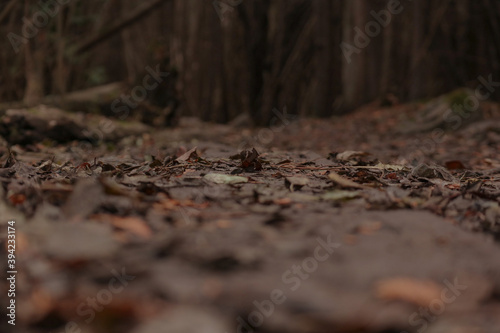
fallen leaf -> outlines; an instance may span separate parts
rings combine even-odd
[[[116,216],[108,214],[100,214],[92,216],[95,219],[103,220],[109,223],[116,228],[124,230],[134,234],[144,239],[149,239],[152,235],[152,230],[143,219],[136,217],[126,217]]]
[[[77,166],[75,170],[77,171],[81,169],[88,170],[86,169],[91,169],[91,164],[87,162],[84,162]]]
[[[348,161],[353,160],[369,155],[369,153],[361,151],[345,151],[341,153],[338,153],[335,158],[338,160],[343,161]]]
[[[194,147],[180,156],[175,160],[178,162],[185,162],[191,159],[195,159],[198,158],[198,155],[196,151],[198,147]]]
[[[9,201],[10,201],[12,205],[16,206],[24,203],[26,199],[26,197],[24,194],[20,193],[15,193],[17,194],[13,194],[9,197]]]
[[[168,211],[172,210],[177,209],[180,207],[190,207],[202,209],[208,207],[208,202],[206,202],[199,204],[196,203],[191,200],[181,200],[183,201],[168,198],[163,194],[162,194],[158,197],[162,197],[165,199],[160,200],[160,201],[153,204],[153,208],[161,210],[164,211]]]
[[[334,182],[342,187],[347,188],[367,189],[369,187],[359,184],[358,184],[348,179],[343,177],[332,171],[330,171],[330,173],[328,177]]]
[[[357,191],[356,191],[334,190],[336,191],[330,191],[325,193],[320,196],[322,200],[327,200],[340,201],[352,199],[357,197],[361,194]]]
[[[37,168],[41,171],[46,172],[50,172],[52,169],[53,164],[53,160],[49,160],[42,162]]]
[[[247,177],[235,176],[222,174],[212,173],[208,173],[210,174],[206,174],[203,178],[214,183],[221,184],[233,184],[244,183],[248,182],[248,178]]]
[[[390,301],[396,300],[403,301],[418,305],[426,308],[433,300],[440,299],[441,295],[441,287],[432,280],[420,280],[411,278],[399,277],[394,278],[387,278],[376,283],[375,290],[376,296],[380,299]]]
[[[394,180],[399,178],[397,173],[393,172],[392,173],[386,174],[384,178],[389,179],[390,179]]]
[[[258,158],[259,154],[254,147],[252,150],[248,150],[240,152],[241,166],[241,167],[245,169],[252,168],[256,170],[261,170],[262,168],[262,163],[260,159]]]
[[[282,198],[278,199],[275,199],[273,203],[279,205],[283,206],[287,206],[291,204],[292,202],[293,201],[289,198]]]
[[[308,184],[309,180],[305,177],[294,176],[292,177],[286,177],[285,180],[285,186],[291,191],[299,190],[299,189]]]
[[[148,165],[152,168],[158,167],[163,165],[163,164],[160,160],[156,159],[153,155],[152,162]]]
[[[454,170],[465,169],[465,167],[461,161],[457,160],[451,160],[453,161],[449,161],[445,162],[445,165],[448,170]]]
[[[410,174],[414,177],[428,178],[430,179],[434,178],[438,178],[449,181],[453,181],[453,176],[444,168],[438,165],[428,165],[423,163],[415,167]]]
[[[368,221],[361,224],[354,228],[354,232],[358,234],[367,235],[368,235],[372,234],[378,230],[382,227],[382,223],[378,221]]]
[[[16,164],[17,161],[14,155],[9,148],[8,153],[8,157],[3,166],[3,168],[8,168]]]

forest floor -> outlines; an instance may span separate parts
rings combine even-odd
[[[346,116],[327,120],[301,119],[281,112],[270,127],[258,129],[204,123],[195,119],[182,119],[177,128],[153,130],[140,125],[128,127],[104,122],[82,131],[84,137],[99,130],[94,148],[75,140],[59,144],[36,136],[31,125],[17,128],[24,116],[3,115],[3,134],[12,145],[0,144],[1,272],[16,270],[12,280],[0,282],[3,300],[15,299],[15,328],[3,316],[0,330],[29,333],[47,332],[124,333],[189,332],[215,333],[234,332],[296,333],[345,332],[371,333],[418,332],[439,333],[499,333],[500,327],[500,115],[495,107],[478,119],[466,122],[464,117],[427,131],[416,125],[418,107],[405,105],[383,108],[372,105]],[[7,232],[15,236],[15,258],[8,262]],[[15,297],[3,297],[14,285]]]

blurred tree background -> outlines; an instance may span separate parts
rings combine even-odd
[[[475,88],[478,76],[500,78],[500,2],[493,0],[400,0],[166,0],[0,0],[0,32],[4,41],[0,50],[0,103],[22,101],[25,106],[47,102],[47,96],[63,96],[69,93],[116,82],[125,82],[129,90],[142,83],[148,67],[170,72],[169,80],[148,94],[147,108],[162,111],[165,107],[176,108],[179,114],[225,123],[243,113],[249,113],[258,124],[266,124],[272,116],[272,109],[286,106],[289,113],[304,116],[330,116],[347,112],[375,99],[402,102],[429,98],[463,86]],[[104,105],[98,112],[109,112]],[[498,100],[499,94],[497,90],[493,96]]]

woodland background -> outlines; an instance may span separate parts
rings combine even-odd
[[[171,106],[184,116],[196,116],[208,121],[227,122],[242,113],[249,113],[258,124],[266,124],[271,117],[273,108],[286,108],[289,113],[302,116],[332,116],[347,112],[375,99],[401,102],[425,99],[465,86],[476,87],[478,76],[498,78],[500,69],[500,2],[493,0],[441,0],[397,1],[402,8],[400,13],[391,17],[391,21],[348,61],[342,54],[341,42],[353,44],[357,26],[364,32],[366,23],[375,21],[373,14],[386,9],[390,1],[368,0],[333,1],[323,0],[154,0],[144,1],[122,0],[59,0],[60,6],[56,1],[22,0],[0,0],[0,31],[3,41],[0,51],[0,102],[24,101],[26,105],[34,105],[44,101],[45,96],[58,95],[120,81],[131,87],[141,83],[147,66],[154,68],[158,65],[171,74],[166,82],[148,96],[149,104],[158,109]],[[23,25],[44,7],[58,12],[46,22],[32,38],[25,39],[16,51],[8,37],[12,33],[22,37]],[[498,90],[492,97],[498,100]]]

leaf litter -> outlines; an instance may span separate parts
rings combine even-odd
[[[296,327],[322,332],[339,331],[378,332],[382,329],[412,331],[407,319],[419,306],[426,307],[441,294],[444,279],[469,278],[468,296],[458,301],[468,306],[470,317],[465,317],[451,308],[441,316],[449,331],[487,317],[493,321],[500,317],[497,309],[500,271],[496,261],[500,252],[497,242],[500,238],[499,177],[493,163],[467,170],[459,159],[444,156],[442,162],[430,161],[416,165],[380,156],[368,146],[338,148],[326,145],[305,130],[293,133],[295,139],[303,135],[311,140],[298,140],[303,144],[315,143],[322,155],[298,149],[284,150],[258,147],[235,152],[232,145],[239,132],[224,127],[217,142],[203,137],[205,129],[200,129],[199,140],[168,139],[172,132],[155,133],[134,145],[117,142],[112,153],[100,146],[87,153],[78,144],[39,146],[35,155],[28,146],[3,147],[0,153],[1,212],[20,212],[23,217],[19,222],[23,241],[23,250],[18,263],[24,270],[25,277],[19,281],[19,310],[25,332],[43,332],[62,328],[60,324],[76,318],[60,305],[62,301],[78,305],[84,295],[103,287],[112,276],[106,268],[122,269],[137,277],[89,327],[90,332],[99,332],[99,323],[106,321],[116,330],[127,332],[151,332],[175,311],[181,316],[200,313],[212,314],[201,320],[212,328],[237,329],[239,315],[248,325],[248,317],[255,309],[254,300],[265,300],[275,288],[282,290],[288,299],[261,326],[267,332],[297,332]],[[316,262],[318,269],[310,272],[306,281],[293,274],[284,276],[295,264],[309,270],[305,260],[313,255],[317,244],[328,244],[334,238],[340,247],[325,250],[329,260]],[[377,317],[381,311],[394,311],[391,302],[402,302],[397,314],[405,320],[396,320],[394,316]],[[37,307],[32,306],[41,292],[52,300]],[[67,287],[56,293],[50,285],[51,280]],[[158,314],[153,321],[143,309]],[[476,160],[466,164],[470,167],[478,164]],[[126,329],[121,326],[122,321],[130,323]]]

